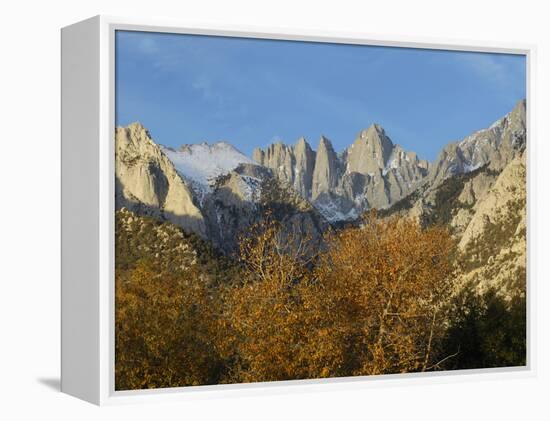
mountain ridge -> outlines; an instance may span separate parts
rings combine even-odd
[[[328,220],[333,221],[355,218],[370,207],[386,207],[394,203],[411,191],[421,179],[426,176],[429,166],[429,161],[420,160],[415,152],[407,151],[390,139],[380,125],[375,123],[368,128],[360,131],[355,141],[340,154],[336,153],[331,142],[326,136],[321,135],[316,152],[302,136],[295,145],[287,145],[279,142],[268,146],[265,150],[258,148],[254,150],[253,159],[261,165],[272,168],[280,178],[291,185],[307,200],[311,201]],[[296,165],[296,150],[299,145],[305,150],[306,158],[302,164]]]
[[[251,226],[263,218],[265,212],[282,208],[285,212],[278,212],[278,219],[291,229],[299,229],[310,234],[310,238],[319,239],[327,223],[309,203],[280,180],[271,169],[254,164],[251,160],[228,143],[186,145],[178,150],[164,147],[155,143],[146,129],[138,122],[125,127],[117,127],[115,136],[116,152],[116,210],[126,209],[139,215],[150,216],[171,222],[210,241],[218,249],[229,255],[236,250],[240,236]]]
[[[225,184],[232,192],[233,199],[224,193],[224,200],[250,202],[261,195],[261,185],[268,178],[275,177],[282,183],[288,186],[303,200],[307,202],[328,221],[334,223],[353,220],[369,209],[387,209],[422,188],[422,200],[415,205],[419,209],[429,207],[438,186],[449,177],[469,173],[483,167],[499,172],[524,149],[526,128],[526,103],[523,99],[507,114],[486,128],[475,132],[461,140],[445,145],[433,163],[420,159],[414,151],[407,151],[388,136],[383,127],[375,122],[358,133],[353,143],[338,155],[328,137],[321,135],[316,151],[305,138],[301,137],[292,145],[276,142],[265,148],[255,148],[251,159],[227,141],[181,145],[178,149],[154,143],[149,133],[139,122],[124,128],[117,128],[117,143],[121,137],[121,145],[117,145],[117,197],[133,210],[137,203],[151,214],[173,213],[171,221],[177,223],[177,217],[187,212],[197,221],[180,225],[203,236],[210,236],[204,217],[207,196],[216,197],[216,190]],[[135,167],[141,153],[146,156],[141,166]],[[246,174],[235,170],[243,165],[248,169]],[[175,191],[179,192],[179,204],[173,195]],[[255,166],[266,168],[268,172],[258,170]],[[132,157],[137,162],[128,162],[128,156]],[[130,179],[141,176],[141,181]]]

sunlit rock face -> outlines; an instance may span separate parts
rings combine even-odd
[[[143,214],[161,217],[203,237],[207,234],[204,218],[199,208],[194,201],[192,191],[179,174],[172,163],[162,151],[160,147],[152,140],[147,130],[140,123],[135,123],[123,128],[117,128],[115,138],[115,151],[116,159],[115,166],[116,208],[120,209],[124,207],[136,212]]]
[[[291,185],[304,198],[312,202],[325,217],[332,221],[355,219],[365,210],[372,208],[383,208],[389,206],[412,191],[427,174],[429,167],[429,162],[418,159],[416,153],[406,151],[398,145],[394,145],[381,126],[374,124],[367,129],[361,131],[352,145],[339,155],[335,151],[329,139],[322,135],[315,153],[304,138],[299,139],[295,146],[290,146],[279,143],[271,145],[265,150],[257,148],[252,155],[255,161],[274,170],[277,176]]]

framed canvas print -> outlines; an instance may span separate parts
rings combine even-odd
[[[98,404],[260,391],[269,386],[290,392],[340,384],[375,385],[380,381],[437,381],[443,376],[522,376],[533,371],[529,329],[532,312],[528,276],[528,188],[530,47],[483,45],[437,44],[344,34],[292,33],[236,27],[197,27],[96,17],[62,29],[62,391]]]

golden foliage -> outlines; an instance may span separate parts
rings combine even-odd
[[[449,294],[451,237],[444,229],[435,227],[424,231],[413,221],[393,219],[381,220],[371,213],[360,228],[350,228],[327,236],[325,250],[313,259],[310,251],[296,235],[282,234],[283,230],[276,223],[268,223],[242,242],[241,257],[245,268],[242,285],[232,288],[226,301],[226,316],[233,336],[231,341],[238,364],[233,368],[231,381],[258,381],[392,373],[434,369],[433,349],[443,336],[443,306]]]
[[[207,384],[263,381],[408,372],[438,368],[437,351],[445,330],[445,305],[451,292],[449,258],[453,244],[446,230],[437,226],[424,230],[413,221],[394,218],[380,219],[373,212],[365,218],[363,225],[329,233],[320,249],[301,233],[291,232],[269,218],[251,229],[240,244],[238,279],[222,285],[210,282],[198,264],[176,274],[159,273],[143,262],[116,272],[116,390]]]
[[[327,251],[322,254],[315,270],[319,290],[312,299],[322,324],[329,333],[317,336],[317,359],[333,360],[333,365],[326,367],[330,375],[352,374],[367,375],[425,370],[433,368],[433,348],[443,335],[443,309],[451,290],[450,280],[451,268],[449,258],[453,243],[447,231],[439,226],[424,230],[414,221],[395,218],[379,219],[372,213],[366,216],[362,227],[348,229],[329,235],[327,239]]]
[[[144,264],[139,264],[136,268],[126,271],[117,270],[116,282],[115,327],[116,342],[115,369],[116,390],[123,390],[207,384],[217,382],[217,373],[219,362],[214,343],[216,336],[213,309],[215,305],[200,274],[192,268],[182,274],[173,277],[168,273],[158,274]]]
[[[303,321],[303,305],[301,297],[310,280],[311,272],[308,268],[311,262],[309,240],[296,233],[285,232],[279,224],[271,220],[254,227],[248,236],[241,240],[240,259],[243,265],[242,283],[231,288],[227,291],[225,314],[228,325],[229,350],[234,353],[235,364],[227,381],[234,382],[270,381],[309,377],[303,349],[310,333]]]

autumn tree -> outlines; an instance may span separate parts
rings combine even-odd
[[[309,334],[308,326],[304,324],[302,294],[312,279],[310,267],[312,258],[309,238],[284,229],[278,222],[268,219],[253,227],[247,235],[242,238],[240,246],[240,260],[243,266],[243,275],[241,283],[229,289],[226,301],[226,343],[234,354],[234,364],[228,381],[236,382],[270,381],[310,377],[307,367],[307,356],[303,351]]]
[[[269,217],[253,227],[241,238],[238,263],[226,283],[218,270],[205,270],[202,263],[186,259],[189,264],[177,271],[160,271],[146,260],[135,259],[116,272],[115,332],[116,336],[115,381],[117,390],[223,383],[246,382],[392,373],[437,369],[448,363],[447,348],[440,347],[447,325],[446,306],[451,290],[451,266],[449,257],[453,244],[447,231],[437,226],[424,230],[411,220],[393,218],[381,219],[370,213],[360,227],[351,227],[328,233],[322,245]]]
[[[220,306],[215,301],[204,277],[195,265],[173,275],[166,272],[160,273],[144,262],[129,270],[118,270],[116,275],[115,330],[116,339],[115,366],[115,381],[117,390],[141,389],[218,383],[221,363],[214,342],[217,336],[214,309]]]
[[[451,291],[451,266],[449,258],[453,243],[447,231],[437,226],[424,230],[416,222],[396,218],[380,219],[370,213],[361,227],[348,228],[328,234],[320,256],[313,256],[299,234],[286,232],[278,223],[270,222],[259,227],[242,240],[240,257],[245,269],[241,284],[230,289],[226,302],[226,327],[233,349],[235,363],[229,381],[259,381],[393,373],[438,369],[440,352],[436,352],[445,332],[445,306]]]
[[[328,235],[326,251],[321,255],[315,274],[318,290],[308,296],[310,306],[316,308],[318,330],[312,340],[318,342],[311,357],[326,363],[323,374],[331,376],[338,375],[369,375],[431,370],[438,367],[434,351],[444,334],[444,308],[451,291],[451,272],[450,255],[453,243],[447,231],[440,227],[432,227],[424,230],[413,220],[393,218],[378,219],[375,213],[369,213],[361,227],[348,228]]]

